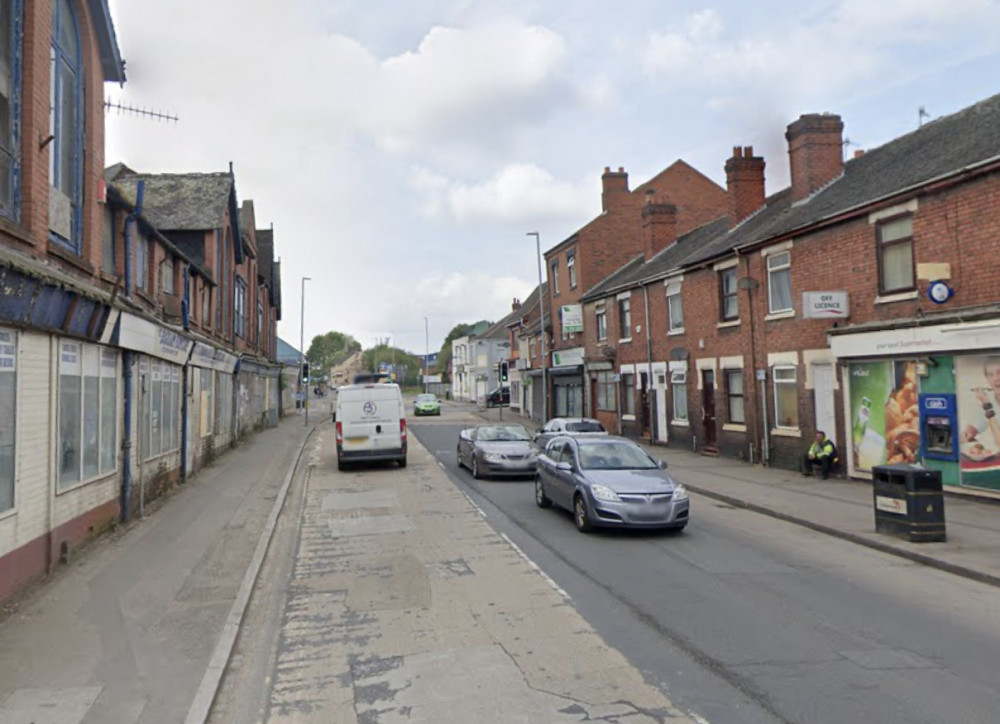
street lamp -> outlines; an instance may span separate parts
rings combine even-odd
[[[542,421],[544,424],[547,420],[547,399],[548,395],[546,373],[546,346],[545,339],[546,335],[545,330],[545,314],[543,293],[542,268],[542,257],[540,249],[540,236],[538,232],[529,232],[525,235],[534,236],[536,243],[536,248],[538,267],[538,287],[541,328],[541,363],[543,395],[542,406]]]
[[[428,382],[427,377],[428,369],[429,347],[428,319],[425,315],[423,319],[425,323],[425,351],[423,375],[424,380],[424,392],[428,393]]]
[[[302,277],[301,282],[300,332],[300,368],[299,372],[300,388],[300,393],[303,393],[303,381],[302,381],[305,357],[304,342],[304,321],[305,311],[304,296],[305,282],[312,279],[308,277]],[[305,388],[303,397],[304,421],[306,426],[308,426],[308,381],[304,384]]]

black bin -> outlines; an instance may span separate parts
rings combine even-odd
[[[943,490],[940,472],[909,464],[894,464],[873,467],[873,498],[876,532],[900,536],[912,542],[940,542],[946,539]]]

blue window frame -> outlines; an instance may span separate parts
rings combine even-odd
[[[22,4],[20,0],[3,3],[0,7],[0,214],[14,220],[19,220],[20,194],[20,116],[21,104],[20,91],[22,32]]]
[[[50,206],[50,229],[54,238],[75,253],[81,253],[81,222],[83,122],[82,103],[82,74],[79,33],[75,13],[69,0],[52,0],[52,32],[50,86],[50,131],[53,139],[50,145],[50,193],[55,194]]]

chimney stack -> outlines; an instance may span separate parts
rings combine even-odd
[[[605,167],[602,177],[602,209],[605,213],[628,198],[629,191],[628,182],[628,176],[623,167],[619,167],[617,172],[612,172],[610,167]]]
[[[676,224],[677,208],[672,204],[654,202],[655,190],[647,189],[645,193],[645,200],[642,212],[642,224],[646,247],[645,256],[647,261],[663,250],[676,242],[677,235]]]
[[[792,186],[792,202],[803,200],[840,175],[843,170],[843,123],[840,115],[826,113],[803,115],[787,127],[786,136],[789,151]]]
[[[762,207],[765,202],[765,159],[753,155],[753,147],[733,147],[733,155],[725,164],[727,182],[730,228],[734,227]]]
[[[514,298],[512,304],[512,311],[518,311],[521,307],[521,302],[518,298]]]

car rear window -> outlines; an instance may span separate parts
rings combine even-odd
[[[606,432],[606,431],[602,424],[596,421],[581,421],[579,422],[571,422],[566,425],[566,429],[571,432]]]

